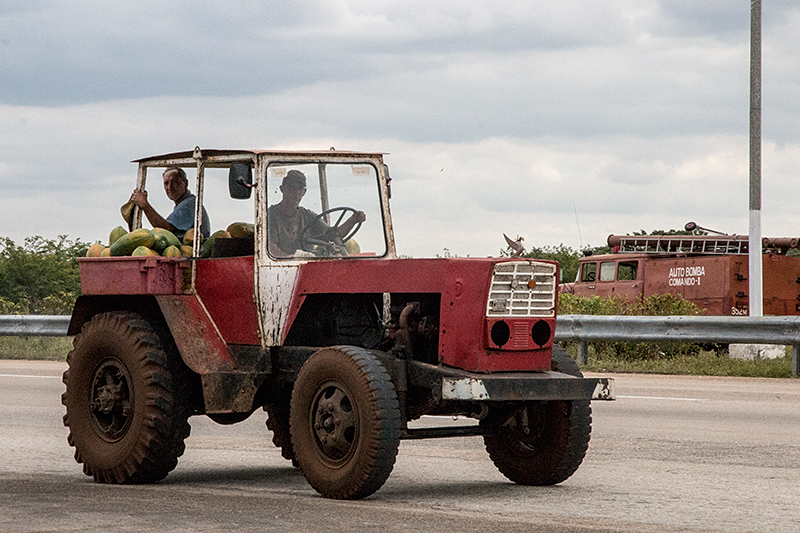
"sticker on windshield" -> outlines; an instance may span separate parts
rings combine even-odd
[[[352,165],[352,172],[354,176],[370,176],[371,172],[371,166],[358,166]]]
[[[285,177],[289,169],[286,167],[271,167],[269,168],[270,174],[270,176],[274,178],[281,178]]]

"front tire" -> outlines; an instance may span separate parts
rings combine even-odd
[[[499,409],[480,423],[490,427],[490,433],[484,435],[484,442],[491,459],[502,474],[515,483],[526,485],[553,485],[568,479],[579,467],[588,448],[591,430],[591,408],[589,400],[526,402],[513,408]],[[583,375],[574,361],[561,347],[556,345],[553,349],[551,369],[579,377]]]
[[[292,445],[299,466],[310,485],[323,496],[339,499],[359,499],[374,493],[383,485],[393,468],[399,445],[400,429],[400,411],[395,389],[386,370],[377,358],[368,351],[354,347],[329,347],[315,352],[302,367],[292,393],[290,416],[290,426]]]
[[[179,379],[185,369],[177,354],[168,352],[169,348],[158,331],[140,315],[128,312],[107,312],[95,316],[74,339],[74,348],[67,357],[68,368],[63,377],[66,388],[61,400],[65,406],[64,425],[70,428],[68,441],[75,449],[75,460],[83,465],[83,471],[101,483],[149,483],[162,479],[176,467],[178,458],[185,450],[184,441],[189,435],[187,395],[181,391]]]

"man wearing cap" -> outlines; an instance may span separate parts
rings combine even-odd
[[[299,205],[307,190],[306,176],[298,170],[290,170],[283,179],[280,189],[282,196],[282,201],[268,208],[268,234],[270,255],[277,257],[290,257],[301,247],[300,238],[305,228],[310,225],[315,225],[307,231],[305,235],[317,238],[324,236],[331,228],[320,218],[314,212]],[[366,216],[363,211],[358,211],[338,226],[338,237],[343,238],[357,223],[366,221]]]
[[[196,196],[188,191],[188,181],[185,171],[179,167],[170,167],[164,170],[162,177],[166,196],[176,204],[170,215],[164,218],[149,204],[146,190],[133,190],[130,200],[140,208],[154,228],[163,228],[169,230],[180,240],[188,230],[194,226]],[[201,230],[203,237],[207,238],[210,233],[210,221],[204,206],[203,208]]]

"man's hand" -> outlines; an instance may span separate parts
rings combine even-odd
[[[134,190],[130,198],[131,201],[140,208],[144,210],[149,205],[148,198],[147,200],[148,195],[147,191],[141,190]]]

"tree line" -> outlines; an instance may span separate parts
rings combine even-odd
[[[27,237],[21,245],[6,237],[0,237],[0,314],[70,314],[76,298],[80,293],[80,281],[77,258],[84,256],[90,244],[79,239],[71,240],[65,235],[60,235],[55,239],[46,239],[40,236]],[[554,260],[559,262],[563,280],[574,280],[578,271],[580,258],[585,253],[560,243],[558,246],[533,247],[521,256],[530,258]],[[609,253],[608,247],[590,247],[592,254]],[[674,230],[665,231],[655,230],[650,234],[679,233]],[[510,248],[500,252],[507,257],[511,252]],[[451,254],[445,249],[444,258]],[[634,232],[634,234],[647,234],[644,232]]]
[[[20,246],[8,237],[0,237],[0,314],[70,314],[76,298],[80,293],[80,281],[77,261],[77,257],[85,256],[89,244],[79,239],[72,241],[64,234],[55,239],[46,239],[39,236],[27,237]]]

